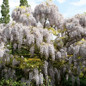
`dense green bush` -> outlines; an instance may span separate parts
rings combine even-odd
[[[15,81],[11,79],[8,80],[2,79],[0,81],[0,86],[26,86],[26,83],[22,83],[19,81]]]
[[[28,7],[29,6],[27,0],[20,0],[20,6],[27,6]]]
[[[8,0],[3,0],[3,5],[2,3],[1,10],[2,18],[0,20],[1,23],[7,23],[5,24],[9,23],[10,19],[9,10],[9,4]]]
[[[72,81],[71,77],[67,80],[64,78],[62,82],[62,86],[72,86]],[[80,78],[80,86],[86,86],[86,78]],[[74,86],[78,86],[77,83],[76,79],[74,85]]]

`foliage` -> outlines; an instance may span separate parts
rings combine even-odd
[[[63,86],[72,86],[72,81],[70,77],[67,81],[64,77],[63,83],[62,81]]]
[[[80,81],[81,85],[79,86],[86,86],[86,78],[81,78]]]
[[[74,44],[79,45],[86,43],[86,41],[83,37],[82,39]]]
[[[53,66],[54,67],[60,69],[63,67],[65,67],[63,66],[67,63],[66,62],[65,60],[61,60],[57,62],[57,61],[52,62]]]
[[[63,29],[58,29],[57,32],[59,33],[63,33],[68,30],[65,28]]]
[[[26,6],[17,6],[16,8],[26,9]]]
[[[25,13],[25,14],[28,18],[30,15],[30,13]]]
[[[51,31],[51,34],[52,32],[55,36],[56,35],[58,34],[57,30],[53,29],[55,28],[50,27],[50,28],[47,29]]]
[[[29,52],[28,47],[22,45],[21,49],[20,50],[18,49],[14,50],[13,48],[13,44],[10,42],[6,44],[10,46],[7,46],[7,47],[9,50],[9,54],[17,55],[20,56],[29,57],[30,56],[30,52],[29,54],[28,50]]]
[[[6,79],[1,79],[0,82],[0,86],[26,86],[26,83],[22,83],[19,81],[15,81],[11,79],[5,80]]]
[[[9,23],[10,19],[9,10],[9,4],[8,0],[3,0],[3,5],[2,3],[1,10],[2,15],[1,22],[3,23],[7,23],[5,24]]]
[[[72,80],[70,76],[68,80],[67,80],[64,78],[62,82],[62,86],[72,86]],[[80,78],[80,86],[86,86],[86,78]],[[74,86],[77,86],[76,81],[77,83],[76,79],[75,82]]]
[[[29,54],[28,50],[29,52],[28,47],[22,46],[22,47],[19,51],[18,49],[14,50],[13,49],[12,43],[7,43],[9,44],[8,48],[9,50],[9,54],[13,54],[15,59],[18,61],[20,61],[20,66],[19,67],[20,69],[29,68],[31,69],[36,68],[40,68],[43,64],[42,60],[38,58],[37,59],[38,55],[36,55],[36,52],[33,58],[30,58],[30,52]],[[23,60],[21,57],[22,55],[24,58]]]
[[[24,6],[28,7],[29,5],[28,6],[28,1],[26,0],[20,0],[20,6]]]
[[[43,63],[40,59],[36,58],[23,58],[25,59],[21,61],[20,66],[21,69],[28,68],[32,69],[37,68],[39,69],[43,64]]]
[[[0,23],[2,23],[3,19],[1,17],[0,19]]]

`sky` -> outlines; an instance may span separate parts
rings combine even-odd
[[[74,16],[74,15],[86,12],[86,0],[53,0],[53,1],[58,7],[59,11],[64,17],[65,18],[69,18]],[[19,6],[19,4],[20,0],[9,0],[10,10],[10,14],[13,12],[11,11],[17,7],[15,6]],[[45,1],[46,0],[28,0],[28,4],[30,4],[33,10],[35,7],[35,6]],[[1,11],[1,5],[3,1],[4,0],[0,0],[0,9]],[[1,12],[0,11],[0,16],[1,16]]]

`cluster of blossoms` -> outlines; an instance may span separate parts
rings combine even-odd
[[[33,25],[31,26],[36,26],[36,21],[34,17],[33,16],[33,12],[31,11],[31,7],[29,6],[30,7],[20,6],[22,7],[17,7],[17,8],[13,10],[12,16],[13,20],[15,20],[17,22],[23,23],[25,25],[30,26]]]
[[[37,68],[36,68],[31,72],[29,72],[29,79],[27,81],[25,78],[21,78],[21,82],[24,82],[22,83],[26,82],[28,86],[30,85],[31,81],[35,81],[34,80],[36,81],[35,85],[39,86],[37,85],[43,85],[43,74],[41,72],[40,74]],[[34,85],[34,82],[33,83]]]
[[[40,47],[40,52],[46,56],[47,53],[48,55],[48,51],[49,50],[49,51],[52,57],[53,55],[54,57],[54,52],[55,50],[53,44],[52,46],[52,41],[50,40],[52,40],[50,31],[49,31],[46,29],[35,27],[30,27],[24,26],[21,24],[15,23],[13,21],[13,23],[6,25],[4,29],[3,30],[1,36],[2,34],[2,39],[4,43],[7,43],[8,41],[13,43],[13,47],[15,51],[18,47],[19,50],[22,46],[22,44],[23,44],[31,48],[30,50],[32,54],[33,54],[33,53],[35,49],[34,45],[35,46],[36,45],[39,49]],[[45,50],[43,47],[44,51],[42,53],[42,50],[43,44],[45,46],[46,44],[47,47],[45,47]],[[48,50],[47,49],[48,46],[49,48]],[[14,25],[12,24],[14,23]]]
[[[85,38],[86,34],[86,28],[85,30],[86,26],[86,14],[81,14],[83,15],[77,15],[70,19],[67,19],[65,22],[65,26],[67,30],[69,38],[71,38],[69,39],[73,41],[70,43],[73,43],[77,41],[83,39],[81,38]],[[75,40],[72,40],[73,39]]]
[[[43,43],[40,47],[40,53],[46,57],[44,58],[48,59],[48,57],[50,57],[51,55],[53,62],[55,59],[55,50],[53,44],[49,44]]]
[[[40,21],[43,26],[46,27],[51,27],[62,28],[63,20],[64,22],[62,15],[60,14],[56,5],[54,5],[52,1],[47,1],[43,3],[36,6],[34,13],[34,17],[35,17],[37,22],[39,22]]]

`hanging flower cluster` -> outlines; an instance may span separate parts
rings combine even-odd
[[[30,25],[35,26],[36,26],[36,21],[34,17],[33,18],[33,13],[32,13],[30,5],[29,7],[21,6],[19,7],[17,7],[17,8],[13,10],[12,15],[13,20],[15,20],[17,22],[23,23],[25,25],[32,26]]]

